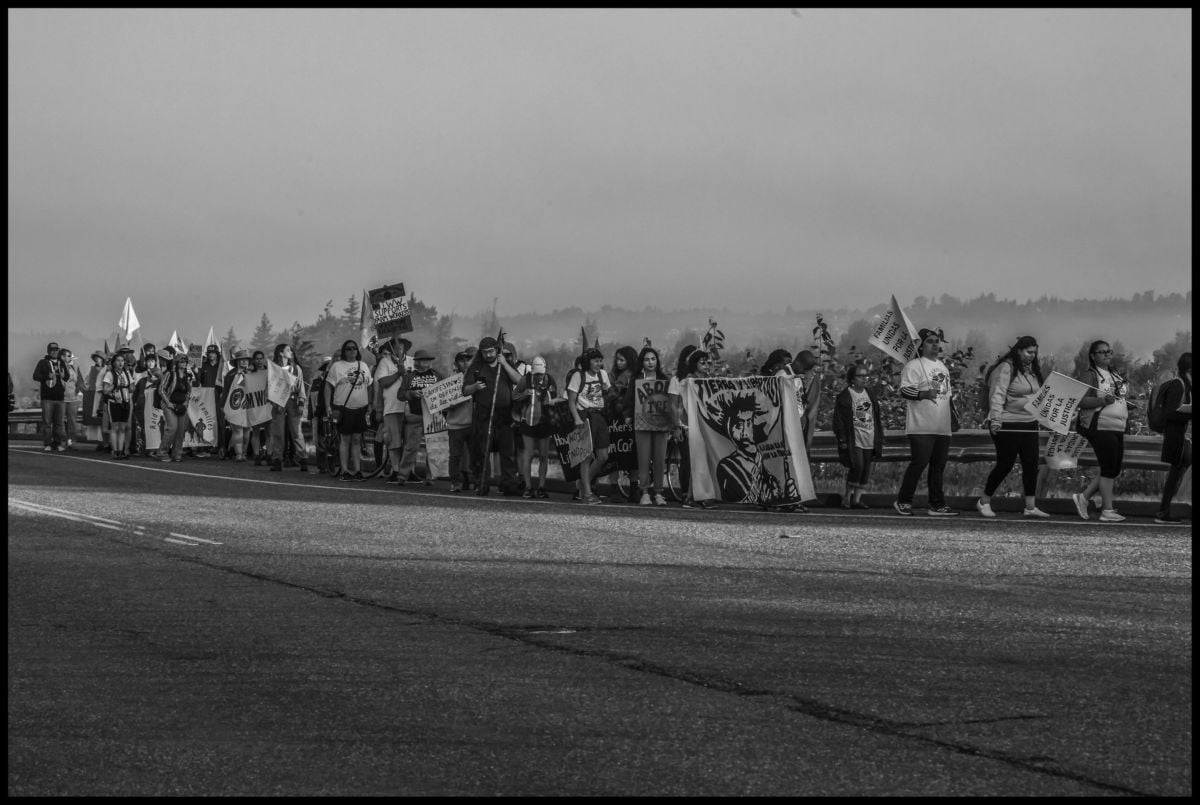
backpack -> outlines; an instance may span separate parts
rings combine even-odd
[[[1147,420],[1150,430],[1155,433],[1163,433],[1165,428],[1167,412],[1163,404],[1165,395],[1164,393],[1168,385],[1177,381],[1182,382],[1181,378],[1173,378],[1158,385],[1152,393],[1147,409]]]

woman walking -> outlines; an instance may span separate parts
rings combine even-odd
[[[1098,520],[1106,523],[1119,522],[1126,519],[1114,509],[1113,496],[1115,481],[1122,471],[1124,452],[1124,435],[1128,418],[1128,408],[1125,398],[1129,385],[1112,367],[1112,349],[1108,341],[1096,340],[1089,347],[1089,367],[1080,379],[1091,387],[1079,403],[1079,429],[1091,445],[1098,463],[1097,471],[1083,491],[1071,496],[1081,519],[1090,520],[1088,505],[1091,498],[1098,490],[1102,499],[1102,508]]]
[[[233,368],[225,374],[223,385],[222,399],[228,400],[233,389],[244,384],[247,375],[251,373],[252,356],[250,351],[246,349],[239,349],[233,353]],[[232,452],[232,457],[235,462],[245,462],[247,446],[250,428],[235,423],[226,419],[230,430],[229,447]]]
[[[269,435],[270,443],[271,471],[282,471],[285,446],[289,441],[293,449],[301,472],[308,472],[307,449],[301,430],[301,424],[303,412],[305,384],[302,371],[295,361],[292,347],[285,343],[276,345],[273,357],[275,363],[291,376],[291,392],[283,406],[274,406]]]
[[[990,504],[992,495],[1008,475],[1019,456],[1025,501],[1024,517],[1049,518],[1049,514],[1037,508],[1036,499],[1040,451],[1038,422],[1026,406],[1036,395],[1045,380],[1038,359],[1038,344],[1032,336],[1021,336],[1005,354],[989,367],[985,376],[989,398],[988,428],[995,445],[997,460],[985,483],[983,494],[976,502],[976,508],[983,517],[992,518],[995,514]]]
[[[1192,382],[1191,375],[1191,352],[1181,354],[1177,364],[1178,382],[1171,382],[1162,393],[1162,404],[1166,414],[1163,432],[1163,444],[1160,459],[1169,466],[1160,507],[1154,522],[1161,524],[1180,524],[1181,520],[1170,515],[1170,505],[1183,476],[1192,463],[1192,448],[1189,429],[1192,418],[1191,407]]]
[[[849,367],[846,374],[847,386],[836,396],[832,424],[841,463],[847,467],[846,487],[841,506],[847,509],[870,509],[869,505],[861,499],[869,479],[873,459],[881,458],[884,439],[881,409],[874,391],[866,387],[867,372],[864,368],[856,364]]]
[[[525,478],[525,488],[521,497],[528,499],[532,498],[545,499],[549,497],[545,487],[548,466],[549,438],[553,430],[545,410],[557,395],[557,388],[553,377],[547,373],[545,358],[538,356],[532,360],[530,373],[524,375],[513,398],[514,404],[519,403],[521,415],[520,431],[524,446],[520,468]],[[534,487],[532,466],[535,458],[538,462],[538,484]],[[519,409],[514,405],[514,411]]]
[[[958,512],[946,507],[943,483],[944,470],[947,463],[951,438],[951,388],[949,371],[938,358],[940,340],[935,330],[924,328],[918,332],[920,343],[918,356],[905,364],[900,377],[900,394],[907,401],[906,432],[910,447],[911,457],[893,506],[902,516],[912,516],[912,503],[919,479],[928,468],[928,515],[933,516],[957,516]]]

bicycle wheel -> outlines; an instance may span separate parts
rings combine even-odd
[[[674,501],[681,502],[685,499],[687,490],[686,480],[683,476],[682,461],[680,452],[681,446],[673,439],[668,439],[665,464],[664,483],[668,492]]]

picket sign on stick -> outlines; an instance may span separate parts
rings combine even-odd
[[[883,314],[867,341],[902,363],[906,363],[918,355],[919,345],[917,330],[900,306],[892,294],[888,310]]]

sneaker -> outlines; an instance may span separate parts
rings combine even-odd
[[[853,508],[863,510],[868,510],[872,507],[861,499],[853,504]]]
[[[404,485],[404,481],[402,481],[400,477],[398,472],[392,472],[386,480],[386,484],[399,485]]]
[[[56,449],[56,451],[61,452],[65,452],[67,448],[63,445],[59,445]]]
[[[1036,507],[1024,509],[1023,515],[1026,517],[1041,518],[1048,518],[1052,515],[1041,510],[1035,506]]]
[[[639,505],[648,506],[653,504],[650,492],[648,490],[643,492],[639,501]]]
[[[993,518],[996,516],[989,503],[985,503],[981,500],[976,500],[976,508],[980,515],[986,518]]]
[[[182,458],[177,457],[170,460],[174,463],[182,463]]]
[[[354,481],[363,482],[366,480],[362,472],[361,471],[354,473],[353,479]]]
[[[459,493],[462,491],[462,487],[458,484],[454,483],[451,483],[449,490],[450,493]]]
[[[584,503],[588,505],[597,505],[602,503],[601,498],[597,494],[593,493],[584,499]]]
[[[1087,499],[1080,493],[1075,493],[1071,496],[1076,509],[1080,517],[1085,520],[1089,520],[1088,505]]]
[[[901,515],[906,516],[913,516],[912,507],[910,503],[903,503],[896,500],[893,504],[894,509]]]
[[[929,516],[941,516],[943,517],[958,516],[959,512],[951,509],[944,505],[936,508],[931,507],[928,511]]]
[[[352,476],[347,472],[343,472],[340,477],[340,481],[348,482],[354,480]]]
[[[1125,520],[1126,518],[1118,513],[1115,509],[1108,509],[1106,510],[1102,510],[1098,520],[1101,522],[1120,522]]]
[[[653,502],[655,506],[666,506],[667,502],[664,496],[660,493],[656,493],[653,497]]]
[[[171,461],[170,455],[163,455],[158,457],[158,460],[161,462],[167,463]]]
[[[1158,524],[1181,524],[1183,521],[1179,518],[1171,517],[1169,513],[1161,512],[1155,515],[1154,522]]]
[[[53,448],[49,445],[45,445],[43,448],[43,452],[52,452]]]
[[[540,499],[549,499],[549,495],[547,491],[542,487],[540,487],[535,490],[534,494],[535,498]]]
[[[717,508],[717,505],[713,502],[709,500],[702,500],[696,501],[696,505],[700,508],[705,510],[709,510]]]
[[[421,482],[422,486],[429,487],[433,487],[433,480],[430,478],[424,478]]]
[[[534,499],[534,494],[531,490],[527,489],[522,492],[521,497],[524,499]]]

